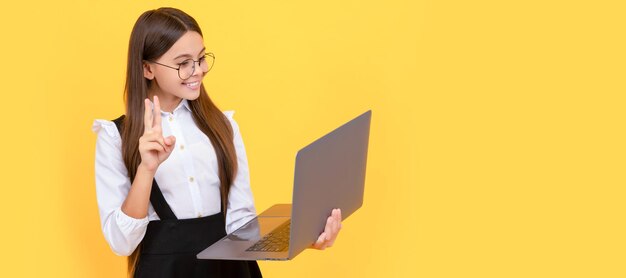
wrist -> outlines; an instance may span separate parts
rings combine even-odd
[[[146,174],[150,174],[148,175],[154,176],[156,172],[157,168],[156,167],[152,167],[145,165],[143,162],[139,164],[137,171],[137,175],[141,173]]]

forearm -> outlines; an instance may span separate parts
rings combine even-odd
[[[140,164],[129,192],[121,208],[122,212],[131,217],[138,219],[143,218],[147,216],[150,198],[151,187],[155,172],[147,169]]]

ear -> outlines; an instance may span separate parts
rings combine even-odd
[[[152,65],[144,62],[143,65],[143,69],[144,77],[149,80],[153,80],[154,78],[154,74],[152,70]]]

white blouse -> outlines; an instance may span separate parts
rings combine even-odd
[[[175,149],[156,171],[155,178],[167,202],[178,219],[184,219],[207,216],[220,212],[220,182],[216,155],[210,140],[194,123],[188,101],[184,98],[173,112],[162,112],[162,129],[164,138],[173,134],[176,138]],[[140,219],[132,218],[121,211],[121,207],[130,189],[131,183],[121,155],[121,137],[113,121],[97,119],[93,124],[92,129],[97,135],[95,162],[96,190],[102,231],[106,240],[115,254],[122,256],[128,256],[134,251],[145,235],[148,221],[160,219],[150,204],[146,218]],[[234,131],[234,144],[236,151],[238,166],[238,171],[229,192],[229,198],[227,206],[226,230],[229,234],[257,215],[250,186],[249,170],[246,153],[238,125],[233,118],[234,111],[224,111]]]

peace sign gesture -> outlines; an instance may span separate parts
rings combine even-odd
[[[154,112],[150,106],[150,102],[147,97],[144,101],[145,110],[144,117],[144,133],[139,140],[139,150],[141,157],[141,164],[148,170],[155,172],[160,164],[168,158],[174,148],[175,142],[175,136],[170,136],[163,139],[161,121],[161,112],[160,103],[158,97],[154,95]]]

